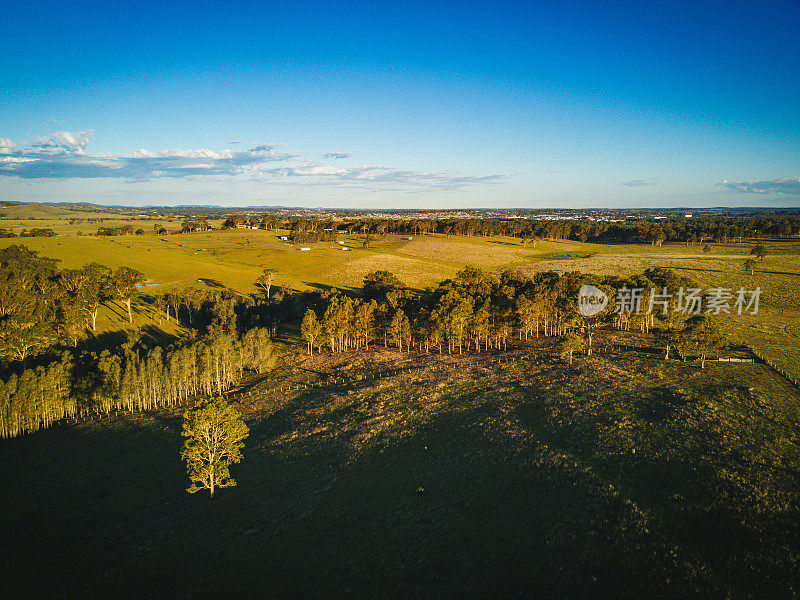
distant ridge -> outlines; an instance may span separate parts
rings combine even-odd
[[[316,207],[278,205],[256,205],[228,206],[208,204],[150,205],[137,206],[118,204],[109,205],[86,202],[25,202],[9,200],[0,200],[0,206],[47,206],[74,210],[115,211],[124,211],[128,213],[136,213],[156,211],[166,213],[181,211],[209,212],[231,214],[242,212],[298,211],[308,213],[318,212],[363,214],[367,213],[376,214],[404,213],[409,214],[439,213],[498,214],[513,212],[527,215],[547,213],[563,214],[567,213],[584,214],[598,213],[619,215],[642,214],[668,214],[691,213],[695,214],[744,213],[777,214],[800,213],[800,207],[765,207],[761,206],[739,207],[673,207],[607,208],[599,207],[585,208],[543,207],[539,208],[517,207],[424,208],[376,208]]]

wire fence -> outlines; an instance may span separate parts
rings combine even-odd
[[[800,382],[792,375],[788,373],[782,368],[750,346],[746,344],[741,345],[750,352],[760,361],[782,376],[800,390]]]

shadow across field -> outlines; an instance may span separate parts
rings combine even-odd
[[[0,555],[7,569],[6,590],[23,590],[34,596],[83,595],[212,597],[235,588],[239,594],[310,596],[460,597],[467,592],[490,595],[575,594],[602,596],[624,587],[622,596],[661,595],[681,582],[680,568],[657,558],[657,577],[652,560],[661,553],[659,540],[644,530],[634,510],[599,487],[597,483],[532,443],[523,452],[502,432],[493,408],[479,405],[432,414],[407,434],[401,422],[376,435],[362,406],[309,394],[297,397],[272,413],[250,420],[251,430],[243,463],[232,470],[241,486],[220,491],[215,501],[182,491],[187,484],[178,456],[180,420],[174,415],[121,416],[80,426],[67,425],[3,444],[1,473],[9,477],[25,463],[27,467],[1,505],[6,542]],[[660,579],[666,572],[673,583],[666,586]]]
[[[183,491],[188,484],[180,459],[180,411],[115,416],[81,424],[65,424],[33,435],[0,443],[0,473],[11,485],[0,501],[0,520],[5,542],[0,549],[6,589],[31,596],[214,597],[230,594],[270,597],[411,597],[664,598],[710,596],[759,597],[784,595],[797,581],[792,562],[798,555],[796,479],[761,467],[769,463],[796,474],[799,460],[789,444],[796,421],[797,397],[783,394],[762,365],[731,365],[702,371],[644,355],[610,355],[576,359],[575,366],[520,353],[516,362],[497,364],[479,358],[443,357],[449,366],[436,370],[424,367],[383,378],[278,393],[251,405],[248,397],[240,399],[250,430],[242,463],[231,468],[239,486],[221,490],[213,501]],[[303,376],[320,374],[327,357],[301,365]]]

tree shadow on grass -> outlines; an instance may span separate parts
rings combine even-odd
[[[180,338],[174,334],[168,333],[156,325],[145,325],[140,330],[142,343],[148,347],[152,347],[159,346],[163,347],[168,346],[178,341]]]
[[[129,338],[128,333],[124,330],[118,330],[114,331],[108,331],[86,338],[79,346],[80,349],[100,354],[103,350],[115,350],[123,345]]]
[[[0,444],[0,475],[10,482],[12,492],[0,498],[0,525],[7,537],[0,556],[8,571],[7,588],[39,597],[68,590],[75,595],[139,595],[211,597],[221,593],[256,596],[447,597],[691,597],[715,595],[770,596],[794,576],[779,549],[785,538],[755,540],[742,531],[753,524],[726,527],[724,536],[692,532],[684,538],[674,533],[718,512],[714,503],[696,503],[690,495],[665,519],[643,489],[650,487],[663,496],[680,490],[682,478],[704,491],[702,478],[710,476],[698,454],[680,460],[645,452],[620,456],[608,452],[597,432],[611,417],[602,413],[583,417],[581,427],[565,427],[555,421],[546,404],[548,390],[527,387],[507,392],[521,408],[508,413],[492,386],[430,400],[401,377],[388,389],[367,384],[312,389],[246,418],[250,429],[243,462],[230,468],[239,486],[220,490],[212,502],[205,494],[187,495],[188,480],[180,460],[180,417],[175,410],[113,417],[92,424],[59,426]],[[747,559],[758,551],[764,559]]]
[[[198,281],[204,283],[208,287],[218,289],[230,289],[226,285],[222,283],[217,280],[210,278],[199,278]]]
[[[303,284],[313,289],[323,292],[329,292],[327,293],[338,291],[352,297],[356,297],[360,296],[361,288],[350,286],[337,286],[315,282],[302,281]]]

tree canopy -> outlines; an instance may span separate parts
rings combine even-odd
[[[230,487],[237,485],[229,471],[230,465],[237,463],[242,459],[241,450],[250,431],[235,408],[220,398],[202,400],[185,413],[182,435],[185,439],[181,454],[182,459],[186,462],[188,474],[192,484],[186,491],[193,493],[207,488],[212,499],[216,488]]]

